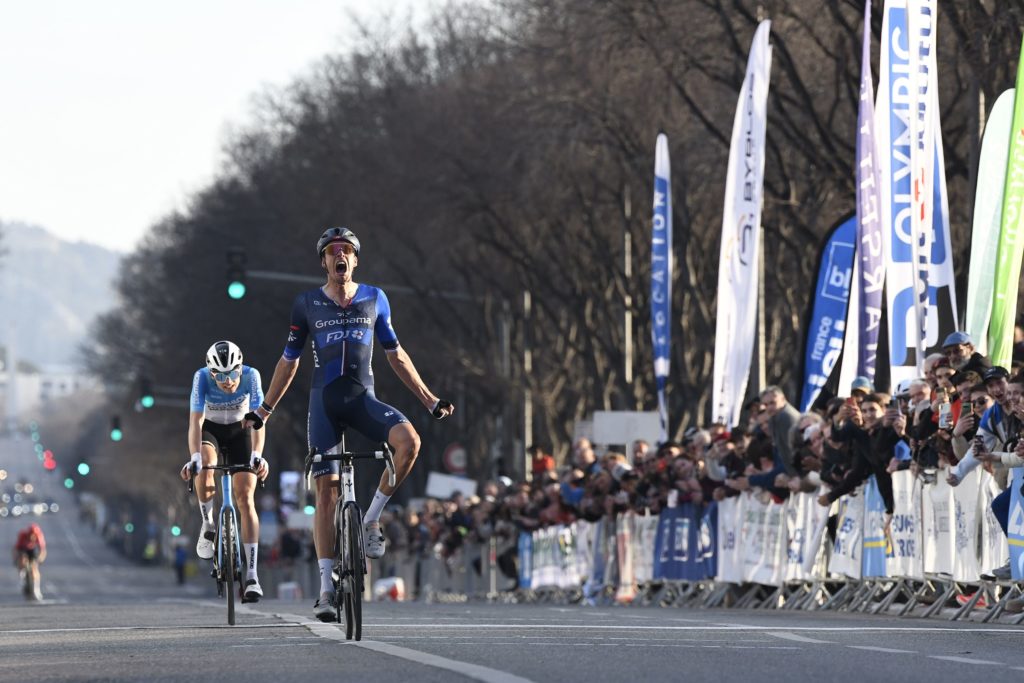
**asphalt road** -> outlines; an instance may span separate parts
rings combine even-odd
[[[43,568],[44,603],[26,603],[20,595],[13,567],[0,570],[0,682],[73,681],[236,681],[250,683],[302,680],[440,681],[723,681],[779,680],[795,681],[961,681],[979,676],[990,682],[1024,679],[1024,628],[878,616],[648,608],[604,608],[525,605],[378,603],[365,606],[363,642],[347,643],[338,627],[313,621],[310,602],[267,600],[240,608],[236,627],[227,626],[224,604],[208,596],[212,581],[203,576],[177,587],[170,569],[130,565],[78,520],[71,498],[63,490],[50,491],[64,504],[60,513],[38,517],[48,539],[49,557]],[[9,548],[24,520],[0,519],[0,542]],[[53,481],[32,475],[45,490]]]

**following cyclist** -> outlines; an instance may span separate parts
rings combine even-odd
[[[243,422],[246,412],[253,410],[263,401],[260,373],[254,368],[244,365],[241,349],[231,341],[217,341],[206,353],[206,367],[196,371],[193,378],[188,435],[188,444],[192,459],[181,469],[182,479],[191,477],[192,465],[216,465],[219,453],[224,453],[227,465],[248,465],[253,472],[235,472],[232,477],[235,502],[239,512],[244,555],[247,571],[242,598],[244,602],[256,602],[263,594],[257,575],[259,523],[254,504],[254,494],[257,478],[265,479],[270,469],[261,455],[265,439],[265,432],[247,429]],[[202,471],[197,478],[196,493],[203,522],[195,549],[200,558],[208,560],[213,558],[216,539],[216,524],[213,517],[215,487],[213,471]]]
[[[439,420],[451,414],[455,406],[431,393],[398,340],[391,323],[391,312],[387,297],[380,288],[353,282],[353,272],[358,264],[361,243],[350,229],[338,227],[325,230],[315,248],[328,278],[324,286],[301,293],[293,302],[290,330],[282,358],[278,361],[263,404],[247,417],[258,430],[286,392],[294,378],[307,337],[312,337],[314,369],[310,394],[307,425],[309,446],[325,454],[336,453],[346,426],[350,426],[375,442],[387,441],[394,451],[396,485],[388,486],[386,472],[365,515],[365,554],[371,558],[381,558],[386,548],[379,520],[384,506],[414,466],[421,440],[407,418],[397,409],[378,400],[374,394],[371,364],[373,336],[383,345],[391,368],[428,411]],[[314,520],[314,538],[321,580],[321,593],[314,607],[315,616],[325,622],[336,620],[332,574],[335,534],[333,512],[338,496],[338,462],[330,461],[317,464],[311,471],[316,479],[316,508]]]
[[[27,572],[30,576],[32,589],[30,593],[27,583],[25,597],[39,601],[43,600],[40,585],[40,577],[39,564],[46,559],[46,547],[45,538],[41,529],[36,523],[32,523],[19,532],[12,553],[15,565],[19,572]]]

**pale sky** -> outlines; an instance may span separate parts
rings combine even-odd
[[[0,14],[0,220],[36,224],[63,238],[96,243],[122,252],[129,251],[156,220],[187,204],[187,198],[212,180],[223,159],[220,149],[230,128],[244,127],[251,117],[253,96],[306,74],[324,54],[342,52],[356,35],[349,11],[372,26],[387,11],[397,20],[423,21],[436,2],[425,0],[178,0],[169,3],[138,0],[46,0],[38,2],[4,2]]]

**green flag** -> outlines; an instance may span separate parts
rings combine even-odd
[[[994,364],[1009,368],[1011,364],[1019,278],[1022,258],[1024,254],[1024,204],[1024,59],[1019,58],[1013,117],[1000,228],[1000,236],[996,262],[991,320],[989,328],[989,354]]]

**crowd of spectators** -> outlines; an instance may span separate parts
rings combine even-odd
[[[813,493],[826,506],[875,475],[888,515],[893,511],[891,472],[909,468],[928,483],[941,476],[954,486],[979,464],[995,474],[1000,485],[1006,487],[1005,467],[1024,465],[1024,445],[1017,446],[1017,435],[1024,423],[1024,373],[1013,375],[976,352],[968,335],[958,332],[947,337],[943,352],[926,358],[923,377],[901,382],[892,394],[877,392],[869,379],[858,376],[845,396],[822,398],[811,411],[801,413],[791,405],[781,387],[769,386],[745,406],[743,425],[730,429],[721,424],[687,428],[680,442],[670,441],[654,446],[640,439],[625,447],[598,449],[586,438],[577,438],[562,466],[541,446],[530,447],[531,481],[517,483],[505,478],[486,482],[475,496],[452,495],[448,500],[426,500],[420,509],[392,510],[382,518],[391,557],[452,557],[465,545],[497,540],[499,569],[510,579],[515,579],[518,533],[580,520],[593,522],[629,510],[657,515],[663,508],[689,503],[703,507],[750,489],[767,501],[781,502],[796,492]],[[1005,533],[1009,507],[1008,492],[992,505]]]

